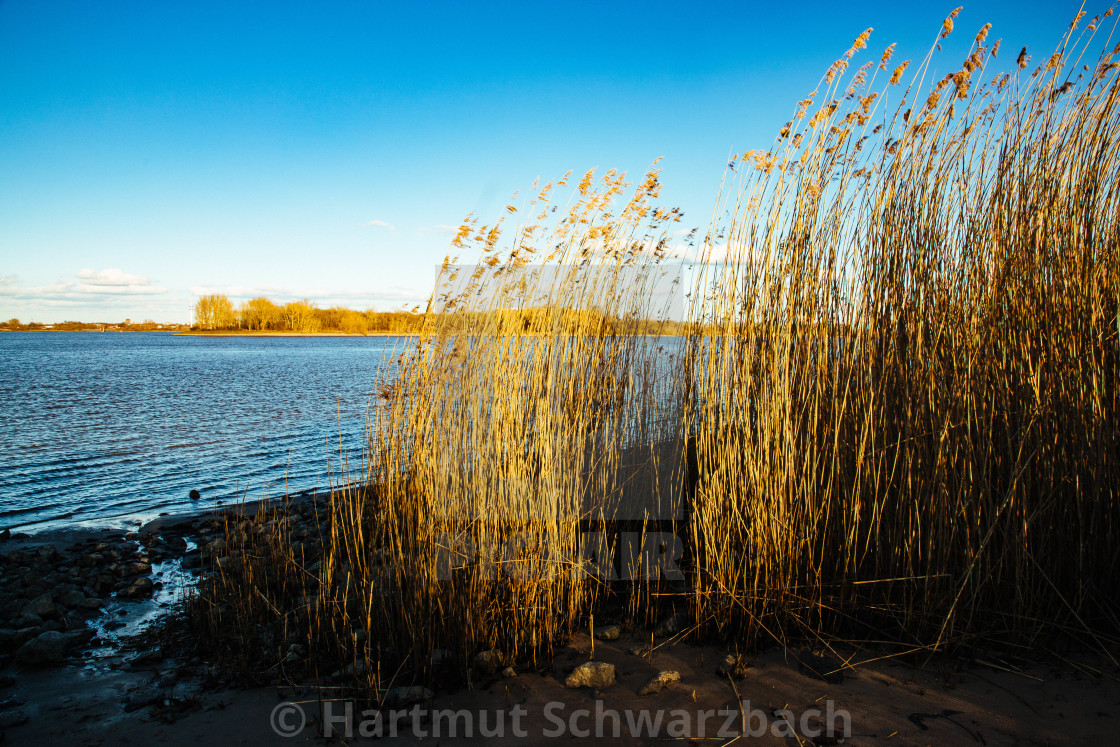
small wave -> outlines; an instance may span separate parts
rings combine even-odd
[[[14,516],[18,516],[30,513],[45,511],[56,508],[60,508],[62,504],[53,504],[41,505],[7,509],[0,511],[0,519]]]

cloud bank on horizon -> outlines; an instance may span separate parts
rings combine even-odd
[[[0,305],[9,311],[1,316],[48,323],[67,321],[115,321],[118,317],[149,318],[163,322],[190,321],[193,306],[198,297],[214,293],[224,294],[237,303],[264,296],[278,303],[306,299],[322,307],[343,306],[359,309],[392,310],[421,303],[427,298],[426,291],[406,286],[395,286],[376,291],[347,290],[271,285],[250,286],[213,284],[174,289],[157,284],[146,276],[125,272],[117,268],[98,269],[84,268],[74,274],[72,279],[63,279],[47,285],[29,286],[23,284],[17,275],[0,273]],[[13,309],[24,310],[14,314]]]

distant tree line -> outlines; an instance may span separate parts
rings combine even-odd
[[[408,334],[421,332],[425,315],[406,311],[378,312],[371,309],[362,311],[341,307],[320,308],[307,299],[278,304],[265,297],[258,297],[236,305],[224,294],[210,294],[199,298],[195,305],[192,329],[204,331],[245,331],[311,333],[334,332],[356,334],[379,333]],[[695,326],[670,320],[624,319],[585,310],[555,314],[545,309],[526,308],[522,309],[498,309],[486,312],[451,312],[465,333],[488,326],[500,334],[520,333],[545,334],[564,329],[610,335],[644,334],[679,335],[700,332]]]
[[[158,323],[150,318],[136,324],[129,319],[118,322],[85,322],[69,320],[50,324],[37,322],[21,323],[19,319],[13,318],[0,323],[0,330],[5,331],[125,331],[134,332],[157,331],[179,331],[187,329],[189,325],[173,323]]]
[[[213,331],[245,330],[307,333],[336,332],[355,334],[378,333],[406,333],[419,331],[423,316],[403,311],[389,312],[377,312],[372,309],[360,311],[337,306],[323,309],[306,299],[280,305],[265,297],[254,298],[236,306],[224,294],[210,294],[199,298],[195,306],[193,329]]]

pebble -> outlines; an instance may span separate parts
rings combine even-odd
[[[731,654],[727,654],[717,669],[717,674],[724,676],[740,679],[744,677],[749,666],[745,658]]]

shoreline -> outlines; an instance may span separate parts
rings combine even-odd
[[[596,625],[594,642],[584,630],[556,648],[554,660],[535,668],[519,661],[500,671],[478,657],[473,681],[461,682],[456,672],[436,666],[434,690],[386,677],[381,714],[401,713],[393,744],[429,743],[438,714],[454,713],[476,726],[501,719],[507,740],[533,745],[557,736],[613,745],[616,721],[624,744],[662,744],[667,740],[720,738],[721,745],[743,732],[768,744],[791,744],[794,739],[782,724],[789,715],[798,744],[840,744],[829,736],[807,743],[828,712],[847,713],[851,726],[846,743],[934,744],[1106,743],[1120,714],[1120,672],[1099,653],[1084,651],[1009,663],[994,650],[989,657],[957,656],[924,663],[885,645],[815,650],[773,647],[751,652],[737,652],[733,644],[687,643],[663,621],[658,630],[627,629],[608,619]],[[182,605],[201,572],[239,559],[226,549],[226,530],[248,531],[261,509],[276,509],[304,529],[323,518],[330,491],[307,490],[295,494],[171,514],[150,521],[132,531],[66,527],[0,542],[5,584],[19,583],[26,598],[38,573],[49,599],[31,598],[23,607],[36,603],[46,630],[85,618],[74,643],[46,662],[19,653],[32,630],[0,627],[0,728],[6,744],[157,742],[174,746],[200,742],[274,744],[278,736],[322,744],[325,723],[336,729],[328,744],[354,744],[371,722],[358,716],[346,721],[346,702],[353,714],[374,713],[379,703],[347,700],[345,674],[307,666],[290,652],[287,671],[261,668],[248,685],[227,662],[196,648]],[[113,571],[112,588],[84,609],[71,592],[49,578],[75,569],[91,578]],[[573,686],[569,676],[590,660],[610,669],[610,677],[592,686]],[[487,744],[484,735],[460,733],[450,744]],[[657,732],[631,726],[645,717],[662,720]],[[7,588],[4,609],[22,614]],[[296,716],[277,722],[278,707]],[[603,738],[595,735],[602,712]],[[523,714],[514,731],[513,711]]]
[[[213,337],[347,337],[395,337],[412,336],[417,333],[403,332],[387,332],[377,331],[362,333],[332,332],[303,332],[281,331],[246,331],[224,330],[222,331],[186,331],[173,333],[178,336]]]

